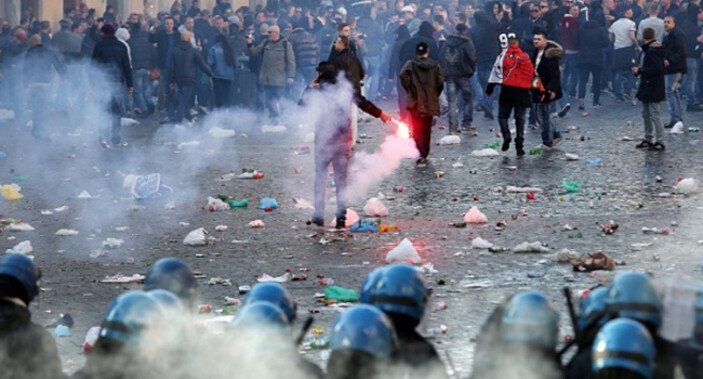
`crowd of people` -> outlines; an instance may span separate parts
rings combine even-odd
[[[220,328],[212,329],[198,317],[198,281],[186,263],[176,258],[162,258],[149,267],[142,290],[129,291],[118,296],[105,312],[96,340],[86,339],[86,364],[72,377],[81,378],[243,377],[276,378],[283,372],[291,378],[447,378],[449,372],[433,345],[418,333],[417,329],[424,317],[431,294],[419,269],[406,264],[393,264],[375,269],[364,280],[359,291],[359,302],[340,313],[330,329],[329,346],[330,352],[325,371],[298,353],[298,347],[313,322],[312,316],[304,322],[300,333],[293,333],[294,322],[300,314],[293,296],[279,283],[268,282],[255,285],[245,296],[237,313]],[[471,378],[610,379],[673,379],[675,371],[681,371],[686,379],[701,379],[703,350],[703,294],[699,293],[690,310],[694,323],[690,338],[669,342],[659,335],[663,322],[664,308],[650,276],[637,272],[621,272],[606,286],[598,286],[582,293],[577,311],[568,299],[575,337],[560,344],[560,316],[552,301],[540,292],[528,290],[511,295],[488,316],[480,329],[474,355]],[[37,282],[42,275],[36,263],[25,255],[9,253],[0,259],[0,359],[5,378],[64,378],[54,340],[43,328],[31,322],[28,307],[39,293]]]
[[[361,82],[362,93],[372,102],[397,97],[401,119],[428,128],[431,117],[446,113],[450,133],[475,135],[474,112],[482,112],[487,119],[494,119],[494,99],[499,96],[498,122],[504,126],[513,107],[516,120],[542,130],[544,150],[552,148],[561,138],[552,118],[566,116],[573,104],[585,110],[587,91],[593,96],[589,108],[601,106],[601,92],[611,92],[618,103],[635,102],[636,70],[641,84],[650,73],[642,67],[646,50],[656,51],[645,38],[645,29],[654,29],[654,41],[662,45],[665,100],[669,111],[668,122],[661,122],[661,95],[643,99],[645,126],[657,133],[647,132],[642,146],[662,150],[661,129],[683,124],[685,113],[703,111],[701,87],[703,14],[699,0],[538,0],[505,2],[385,0],[358,3],[295,1],[270,1],[263,5],[233,9],[228,0],[219,0],[213,10],[201,9],[198,0],[175,1],[169,12],[160,12],[154,17],[133,13],[123,20],[110,5],[102,17],[84,5],[68,11],[57,30],[26,13],[17,27],[2,21],[0,37],[1,103],[21,117],[26,103],[34,111],[35,137],[46,138],[45,123],[49,85],[56,77],[52,70],[65,78],[62,88],[93,79],[78,75],[85,64],[109,66],[108,82],[114,84],[106,100],[113,115],[147,116],[158,111],[162,123],[178,123],[213,109],[237,106],[254,108],[277,122],[282,98],[297,101],[306,86],[315,79],[318,62],[338,60],[334,45],[338,36],[349,38],[349,53],[360,62],[352,76]],[[436,88],[428,94],[431,112],[414,112],[424,116],[411,118],[407,89],[402,85],[401,72],[406,63],[415,58],[419,41],[428,44],[428,60],[439,63],[447,91]],[[500,96],[502,87],[490,86],[491,75],[513,37],[521,51],[531,58],[534,74],[526,95]],[[101,138],[105,145],[121,143],[116,117]],[[79,104],[79,95],[57,96],[57,107]],[[519,154],[523,154],[520,129],[515,142]],[[435,95],[439,97],[440,110],[435,112]],[[423,152],[424,143],[418,140],[418,149]],[[530,113],[524,122],[523,108]]]

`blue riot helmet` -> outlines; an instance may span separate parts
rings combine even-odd
[[[22,254],[9,253],[4,255],[0,261],[0,283],[2,283],[2,296],[11,297],[17,297],[23,300],[27,305],[38,295],[39,291],[37,282],[41,277],[41,271],[34,263],[32,259]]]
[[[192,271],[188,265],[182,260],[174,258],[162,258],[153,264],[147,272],[144,287],[144,291],[150,291],[156,289],[162,289],[171,292],[177,296],[189,307],[193,307],[197,297],[197,290],[198,284]]]
[[[133,291],[121,295],[111,304],[102,321],[99,338],[111,340],[135,347],[141,346],[143,333],[156,325],[166,315],[164,310],[157,300],[153,297],[142,291]]]
[[[379,279],[382,275],[383,270],[387,267],[381,267],[374,270],[366,276],[360,288],[360,292],[359,303],[364,304],[370,304],[373,291]]]
[[[634,272],[626,272],[617,275],[610,286],[606,301],[606,313],[615,317],[625,317],[633,319],[642,323],[653,331],[659,328],[662,323],[662,307],[661,302],[652,284],[650,277],[642,273]]]
[[[146,293],[156,300],[169,315],[177,317],[185,314],[185,308],[181,300],[175,295],[171,292],[166,290],[160,289],[155,289]]]
[[[423,316],[428,298],[428,292],[421,272],[416,268],[407,264],[395,264],[386,267],[380,271],[373,287],[370,292],[370,299],[369,304],[376,306],[384,312],[391,314],[398,314],[407,316],[419,323]]]
[[[631,373],[637,373],[642,379],[650,379],[654,377],[655,349],[653,338],[645,326],[634,320],[627,318],[618,318],[605,324],[598,333],[592,348],[592,370],[596,378],[607,373],[619,373],[619,377],[635,377]]]
[[[277,283],[267,282],[265,283],[259,283],[252,287],[245,297],[242,305],[247,305],[259,301],[267,301],[274,304],[284,312],[289,323],[292,324],[296,317],[297,304],[289,292],[281,285]]]
[[[538,291],[526,291],[517,294],[510,299],[503,310],[500,329],[501,339],[505,342],[525,343],[540,346],[548,350],[554,350],[556,347],[559,329],[559,314],[554,308],[547,297]]]
[[[345,311],[338,317],[333,324],[330,340],[330,347],[333,352],[339,350],[352,350],[366,353],[378,359],[389,359],[397,349],[397,338],[392,323],[386,315],[374,306],[360,304]]]
[[[581,332],[590,327],[603,325],[607,320],[604,313],[606,306],[605,302],[608,292],[608,288],[601,286],[591,290],[587,297],[582,298],[580,305],[580,313],[578,321],[578,327]]]
[[[231,322],[235,327],[243,329],[253,329],[264,328],[273,330],[290,331],[290,326],[288,318],[284,311],[271,302],[265,301],[256,301],[244,305]]]

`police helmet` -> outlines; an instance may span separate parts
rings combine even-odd
[[[646,327],[634,320],[627,318],[618,318],[605,324],[598,333],[592,348],[592,370],[594,374],[599,371],[616,369],[629,371],[637,373],[645,379],[650,379],[654,377],[655,348],[653,339]]]
[[[23,292],[20,297],[28,305],[38,294],[39,290],[37,282],[41,277],[41,271],[34,263],[32,259],[22,254],[10,253],[4,255],[0,261],[0,276],[7,276],[13,278],[23,286]]]
[[[198,284],[192,271],[188,265],[182,260],[174,258],[162,258],[156,262],[148,269],[145,280],[144,291],[150,291],[156,289],[162,289],[171,292],[177,296],[185,303],[189,305],[193,305],[197,292]]]
[[[583,331],[592,326],[600,326],[608,321],[604,313],[606,307],[605,302],[608,292],[608,288],[603,286],[592,289],[587,296],[581,299],[580,306],[580,313],[578,321],[578,328]]]
[[[243,303],[245,305],[260,301],[266,301],[272,303],[283,311],[289,323],[292,324],[296,317],[297,304],[289,292],[281,285],[277,283],[267,282],[265,283],[259,283],[252,287],[245,297]]]
[[[364,280],[360,288],[360,292],[359,303],[364,304],[370,304],[373,291],[378,281],[381,276],[383,271],[386,267],[379,267],[367,275]]]
[[[350,350],[364,352],[378,359],[389,359],[397,349],[397,338],[390,319],[384,313],[374,306],[360,304],[345,311],[338,317],[333,324],[330,340],[330,347],[333,352],[339,350]]]
[[[133,291],[121,295],[112,303],[104,317],[103,321],[101,325],[100,338],[112,340],[137,347],[140,346],[144,331],[154,327],[166,314],[165,310],[155,298],[142,291]]]
[[[185,312],[185,308],[181,300],[177,296],[167,290],[159,289],[148,291],[147,294],[156,300],[169,315],[176,316],[183,315]]]
[[[538,291],[524,291],[513,296],[506,305],[503,312],[500,329],[501,339],[506,342],[513,342],[535,344],[543,347],[547,350],[552,350],[556,348],[558,332],[559,314],[554,308],[547,297]]]
[[[232,321],[232,325],[243,330],[257,330],[261,329],[286,331],[290,331],[290,326],[288,318],[284,311],[273,303],[268,301],[256,301],[244,305]]]
[[[625,317],[633,319],[655,329],[660,328],[662,321],[662,307],[661,302],[652,284],[650,277],[642,273],[634,272],[619,273],[610,285],[606,300],[606,313],[616,317]]]
[[[423,279],[421,272],[416,268],[407,264],[395,264],[386,267],[380,271],[370,292],[369,304],[373,305],[385,312],[406,315],[417,321],[421,320],[424,314],[426,305],[428,298],[428,292]]]

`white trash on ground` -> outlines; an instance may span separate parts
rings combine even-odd
[[[213,212],[215,211],[219,211],[228,210],[231,208],[229,204],[219,199],[211,197],[207,197],[208,205],[208,209]]]
[[[684,132],[684,126],[683,122],[679,121],[674,124],[669,133],[672,134],[683,134]]]
[[[140,122],[134,119],[125,117],[123,117],[120,119],[121,127],[126,127],[140,124]]]
[[[110,237],[103,240],[101,245],[103,249],[114,249],[118,248],[125,242],[124,240]]]
[[[265,223],[262,220],[258,219],[250,222],[248,225],[251,228],[263,228],[265,227]]]
[[[485,148],[487,149],[475,150],[471,152],[471,156],[480,157],[492,157],[499,156],[500,154],[497,150],[489,148]]]
[[[207,238],[208,232],[203,228],[199,228],[194,230],[193,230],[187,234],[183,241],[184,244],[190,246],[203,246],[207,244]]]
[[[565,155],[565,159],[568,161],[577,161],[580,159],[578,155],[577,154],[567,153]]]
[[[33,248],[30,241],[26,240],[19,243],[12,248],[6,250],[6,253],[14,253],[21,254],[25,255],[31,253],[33,250]]]
[[[685,194],[689,194],[696,193],[698,189],[698,183],[695,179],[691,178],[685,178],[676,184],[674,187],[675,192]]]
[[[209,135],[215,138],[230,138],[234,137],[236,133],[234,130],[230,129],[225,129],[214,126],[208,132]]]
[[[400,243],[387,254],[386,259],[386,263],[407,262],[411,262],[416,264],[421,262],[421,258],[419,254],[409,239],[404,238]]]
[[[274,277],[265,273],[262,274],[257,280],[259,283],[270,282],[282,283],[290,281],[291,277],[291,276],[290,272],[287,272],[282,275],[277,277]]]
[[[19,222],[21,223],[12,223],[8,225],[7,229],[8,231],[21,232],[23,232],[32,231],[36,229],[29,224],[24,222]]]
[[[314,206],[309,202],[306,200],[302,198],[293,198],[294,205],[296,209],[307,209],[314,210]]]
[[[525,187],[507,186],[506,188],[506,192],[509,193],[541,193],[544,191],[540,188],[536,187]]]
[[[263,125],[261,128],[261,132],[264,133],[283,133],[287,131],[286,127],[280,124],[278,125]]]
[[[465,215],[464,217],[464,221],[470,224],[480,224],[487,223],[488,221],[487,217],[479,210],[477,206],[473,206]]]
[[[492,247],[493,245],[492,243],[480,237],[477,237],[472,240],[472,248],[479,249],[488,249]]]
[[[55,234],[55,235],[60,236],[71,236],[78,235],[79,233],[79,231],[72,229],[59,229]]]
[[[552,250],[542,245],[542,243],[538,241],[530,243],[531,242],[524,242],[516,246],[513,250],[514,253],[548,253]]]
[[[366,203],[363,208],[365,215],[372,217],[386,217],[389,213],[387,208],[381,201],[381,200],[376,197],[371,197]]]
[[[442,145],[447,145],[460,144],[461,140],[460,136],[456,135],[448,135],[441,138],[439,144]]]

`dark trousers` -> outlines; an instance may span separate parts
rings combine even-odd
[[[100,127],[99,134],[100,141],[107,141],[109,137],[111,144],[116,145],[121,142],[120,130],[121,132],[121,116],[123,107],[122,103],[124,98],[124,87],[119,83],[112,83],[108,85],[111,91],[112,91],[109,96],[107,109],[111,122],[111,126]]]
[[[522,148],[524,141],[525,119],[526,107],[522,107],[510,105],[499,104],[498,122],[501,128],[501,132],[504,139],[511,139],[511,135],[508,121],[511,113],[514,111],[514,115],[516,126],[516,133],[515,144],[516,148]]]
[[[214,107],[219,108],[227,107],[231,105],[230,95],[232,80],[225,79],[213,78],[214,100]]]
[[[315,176],[314,191],[315,195],[314,206],[315,206],[314,217],[324,219],[326,192],[329,165],[332,165],[334,173],[334,179],[336,190],[337,207],[336,216],[338,219],[346,217],[346,192],[348,172],[348,167],[351,155],[351,145],[349,142],[339,141],[341,142],[326,144],[319,146],[316,142],[315,149]]]
[[[32,111],[32,115],[33,127],[32,134],[35,138],[40,139],[48,138],[49,131],[48,128],[47,117],[51,87],[51,83],[34,83],[29,86],[30,99],[29,103]]]
[[[263,86],[264,100],[264,104],[269,111],[269,117],[272,119],[277,119],[279,115],[279,105],[280,100],[284,93],[285,87],[273,86]]]
[[[196,86],[194,82],[185,84],[177,84],[177,93],[176,95],[178,100],[176,109],[173,116],[172,121],[177,122],[182,121],[184,117],[190,120],[191,119],[189,111],[193,107],[195,99]]]
[[[596,65],[580,65],[579,68],[579,83],[578,98],[582,101],[585,97],[586,91],[586,87],[590,74],[592,77],[592,84],[591,91],[593,94],[593,102],[597,104],[599,103],[600,94],[601,76],[602,68]]]
[[[420,157],[427,158],[430,151],[432,116],[429,117],[420,115],[415,112],[410,112],[412,131],[412,136],[420,153]]]
[[[399,108],[400,119],[406,122],[410,119],[410,114],[408,110],[407,111],[408,98],[407,94],[400,81],[400,77],[396,77],[395,80],[397,88],[397,95],[398,95],[397,99]]]
[[[473,119],[473,102],[471,88],[471,77],[466,77],[462,78],[446,78],[447,97],[449,104],[449,131],[456,131],[458,128],[457,112],[461,111],[463,119],[462,120],[462,126],[467,127],[471,126]],[[458,105],[458,96],[461,95],[463,102],[462,106]]]

